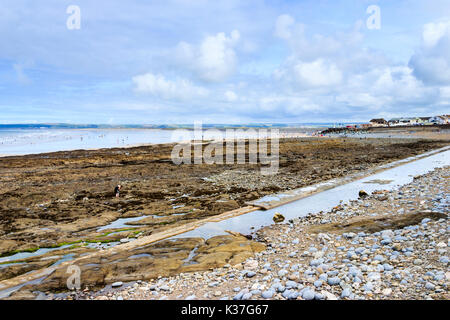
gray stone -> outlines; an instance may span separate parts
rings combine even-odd
[[[297,288],[297,283],[294,281],[287,281],[285,284],[286,288],[290,289],[293,288]]]
[[[428,282],[427,282],[425,286],[426,289],[429,290],[434,290],[435,288],[435,287],[432,283]]]
[[[347,287],[347,288],[344,289],[341,294],[341,298],[347,298],[351,297],[352,293],[351,289]]]
[[[233,300],[242,300],[244,295],[250,292],[249,291],[248,289],[244,289],[242,290],[238,293],[238,294],[233,297]]]
[[[270,299],[274,296],[275,292],[272,290],[267,290],[263,292],[262,292],[261,296],[265,299]]]
[[[252,293],[248,292],[249,293],[246,293],[243,295],[241,300],[248,300],[252,297]]]
[[[392,271],[394,268],[392,265],[388,264],[383,264],[384,270],[387,271]]]
[[[323,257],[318,259],[313,260],[310,262],[310,266],[314,266],[315,267],[321,265],[324,261]]]
[[[306,289],[302,290],[301,295],[304,300],[313,300],[315,297],[315,291],[309,288],[304,288]]]
[[[291,292],[288,298],[289,300],[293,300],[297,299],[299,295],[300,295],[298,291],[294,291],[292,292]]]
[[[327,282],[328,282],[329,285],[338,285],[340,283],[341,279],[338,277],[331,277],[333,278],[328,278]]]
[[[314,299],[317,300],[324,300],[325,298],[325,296],[324,295],[320,293],[316,293]]]
[[[287,275],[288,273],[288,271],[284,269],[283,269],[279,271],[278,274],[279,277],[283,277]]]
[[[328,277],[329,276],[325,273],[324,273],[319,276],[319,280],[326,281],[327,281]]]
[[[443,256],[439,258],[439,262],[443,263],[444,264],[448,264],[449,262],[449,258],[447,256]]]
[[[285,286],[282,285],[278,285],[276,288],[277,292],[284,292],[286,290]]]
[[[282,294],[282,295],[285,299],[289,299],[289,298],[292,292],[293,294],[294,290],[285,290]]]
[[[314,285],[316,288],[320,288],[322,286],[323,282],[322,280],[316,280],[315,282],[314,280]]]
[[[363,287],[363,290],[366,291],[372,291],[374,288],[373,284],[371,282],[367,282]]]
[[[382,262],[386,259],[384,257],[380,255],[377,255],[372,259]]]

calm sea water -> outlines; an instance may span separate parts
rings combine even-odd
[[[122,147],[138,144],[153,143],[164,143],[171,142],[172,130],[142,129],[2,129],[0,132],[0,155],[19,155],[71,150]]]
[[[32,154],[83,149],[92,149],[122,147],[144,144],[155,144],[176,142],[195,139],[191,131],[192,137],[188,139],[176,134],[174,130],[150,129],[50,129],[46,128],[18,129],[0,128],[0,156]],[[318,128],[306,127],[297,130],[281,133],[281,137],[309,135]],[[205,134],[203,138],[212,138]],[[249,135],[253,137],[258,135]]]

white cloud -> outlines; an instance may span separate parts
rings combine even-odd
[[[279,95],[272,95],[264,97],[260,98],[259,103],[260,109],[264,111],[275,112],[279,114],[283,113],[293,115],[300,115],[306,112],[319,111],[323,108],[306,97],[291,96]]]
[[[282,113],[305,117],[314,112],[332,117],[336,114],[347,114],[348,116],[363,117],[368,114],[393,114],[405,112],[409,114],[434,114],[436,106],[446,105],[444,95],[449,92],[429,85],[415,74],[418,70],[404,64],[394,63],[381,53],[369,47],[364,47],[364,35],[361,30],[361,23],[357,22],[352,29],[328,34],[308,34],[306,26],[298,23],[290,17],[279,16],[275,24],[275,35],[285,40],[286,45],[291,51],[280,66],[273,72],[273,78],[278,85],[276,96],[261,97],[260,104],[263,111],[268,112],[278,109]],[[427,65],[427,71],[441,70],[440,78],[450,77],[450,72],[446,72],[447,68],[447,56],[450,52],[450,47],[446,46],[449,27],[441,25],[428,24],[424,29],[423,52],[431,53],[425,57],[437,65],[434,69],[432,64]]]
[[[108,6],[99,11],[97,2],[86,2],[83,13],[97,12],[89,18],[89,30],[68,34],[57,7],[33,4],[21,5],[16,1],[4,0],[8,3],[0,13],[3,43],[1,54],[0,86],[5,94],[1,95],[2,116],[19,115],[13,106],[29,105],[36,109],[35,116],[45,118],[48,107],[58,105],[65,118],[79,113],[81,120],[88,111],[98,111],[97,121],[102,121],[112,105],[118,105],[115,120],[135,119],[139,121],[189,121],[199,119],[220,122],[224,119],[240,121],[297,121],[352,118],[363,119],[388,114],[409,115],[414,111],[426,115],[447,112],[450,98],[449,22],[434,19],[450,16],[444,0],[437,0],[441,5],[427,6],[427,24],[420,29],[424,16],[420,16],[417,5],[407,6],[412,19],[397,19],[387,28],[369,32],[365,26],[366,13],[360,7],[349,4],[344,15],[334,13],[342,9],[342,3],[330,1],[318,10],[315,2],[275,1],[252,0],[244,4],[240,1],[170,1],[166,4],[133,2]],[[403,6],[392,5],[396,16],[405,18]],[[351,24],[350,16],[365,20]],[[26,61],[36,62],[35,67],[24,65]],[[420,34],[419,29],[423,31],[421,43],[416,43]],[[298,22],[294,18],[294,14],[303,17]],[[87,49],[91,54],[91,59],[86,59]],[[133,77],[132,91],[128,80]],[[414,57],[408,62],[416,47]],[[280,16],[276,12],[288,13]],[[16,25],[21,28],[7,28]]]
[[[292,35],[291,28],[295,23],[295,21],[291,16],[287,14],[283,14],[278,17],[275,24],[275,28],[274,35],[282,39],[287,39],[291,38]]]
[[[425,83],[431,85],[446,85],[450,84],[450,21],[447,22],[433,23],[426,24],[423,29],[422,40],[422,45],[416,53],[411,58],[409,64],[414,71],[414,75]]]
[[[423,44],[427,47],[432,47],[436,45],[440,39],[450,32],[450,20],[449,22],[431,23],[425,24],[423,28],[423,35],[422,33]]]
[[[132,78],[133,83],[135,84],[135,91],[139,93],[145,93],[165,99],[185,100],[195,98],[208,96],[208,91],[204,88],[193,85],[189,80],[178,78],[174,80],[167,80],[163,75],[155,75],[151,73],[146,73],[148,74],[139,75]]]
[[[393,66],[385,65],[366,72],[351,76],[346,84],[340,88],[336,97],[336,101],[353,108],[363,108],[367,112],[371,112],[378,111],[380,116],[384,114],[403,112],[413,113],[418,112],[428,114],[431,110],[427,111],[431,106],[439,101],[439,92],[436,88],[428,87],[414,77],[412,69],[406,66]]]
[[[300,62],[294,66],[294,71],[296,75],[298,81],[301,85],[306,86],[323,86],[338,85],[342,80],[342,74],[338,67],[335,64],[327,62],[322,59],[318,59],[310,63],[306,62]]]
[[[225,97],[227,101],[232,102],[236,101],[238,97],[235,92],[231,91],[226,91],[225,93]]]
[[[176,56],[179,62],[186,68],[192,70],[200,79],[210,82],[219,82],[226,79],[235,72],[237,63],[237,57],[234,49],[240,38],[240,32],[234,29],[229,36],[222,32],[215,35],[205,37],[201,43],[197,46],[192,45],[185,42],[180,42],[177,47],[176,52]]]
[[[325,35],[316,33],[311,35],[307,33],[307,29],[305,25],[298,23],[290,16],[283,15],[278,17],[275,27],[275,34],[284,39],[291,51],[289,56],[284,61],[273,73],[275,79],[282,82],[293,90],[304,90],[324,88],[324,93],[329,94],[328,90],[337,90],[333,87],[341,85],[353,75],[372,69],[374,65],[383,62],[383,59],[362,47],[361,23],[357,22],[348,32],[337,32],[331,35]]]

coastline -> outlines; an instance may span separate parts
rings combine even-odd
[[[5,157],[13,157],[35,155],[44,155],[61,152],[86,151],[97,151],[111,149],[127,149],[131,148],[144,147],[154,145],[171,145],[179,143],[182,144],[192,142],[190,141],[183,141],[164,141],[151,143],[147,142],[132,143],[114,146],[97,147],[87,148],[72,148],[70,147],[57,150],[43,151],[38,152],[22,153],[16,153],[0,154],[0,158]],[[188,130],[189,131],[193,131],[193,129],[176,128],[166,129],[160,129],[130,128],[132,129],[124,128],[100,129],[94,129],[83,128],[79,129],[64,129],[64,131],[82,132],[85,131],[99,131],[103,132],[112,131],[142,131],[149,132],[172,131],[180,129]],[[288,137],[290,130],[289,130],[281,134],[281,139],[292,138],[307,138],[312,136],[302,132],[296,132]],[[300,129],[303,130],[306,128],[289,128],[295,131]],[[43,142],[43,144],[50,143],[52,142]],[[224,139],[222,140],[225,142],[228,140]],[[60,130],[58,129],[50,129],[53,130]],[[219,129],[223,131],[226,129]]]
[[[96,291],[73,292],[64,296],[50,294],[49,299],[142,300],[185,300],[209,299],[232,300],[274,299],[289,300],[387,299],[449,299],[448,287],[450,274],[446,272],[449,261],[447,256],[445,229],[448,219],[448,202],[416,196],[423,186],[430,186],[430,180],[434,184],[431,188],[430,195],[448,194],[448,186],[443,178],[450,170],[448,166],[415,178],[414,182],[401,186],[399,190],[375,192],[367,198],[343,204],[326,213],[315,213],[286,222],[271,225],[257,231],[259,241],[266,245],[266,249],[235,265],[228,264],[210,271],[180,274],[155,280],[115,284],[116,290],[109,286]],[[425,290],[410,285],[425,275],[425,280],[421,285]],[[384,208],[396,207],[395,212],[380,213],[380,206]],[[422,238],[415,236],[425,232],[428,236]],[[403,198],[406,189],[409,195]],[[361,245],[355,250],[354,244]]]
[[[231,240],[232,242],[231,243],[238,241],[239,237],[238,235],[237,237],[235,237],[232,239]],[[229,238],[225,238],[223,236],[221,241],[228,241],[231,239]],[[238,261],[243,258],[238,258],[240,259],[235,259],[235,261]],[[220,216],[217,216],[216,219],[220,219]],[[319,139],[318,141],[320,141]]]

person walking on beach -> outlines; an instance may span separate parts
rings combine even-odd
[[[122,186],[120,184],[116,186],[114,190],[114,191],[116,198],[118,198],[120,194],[120,191]]]

